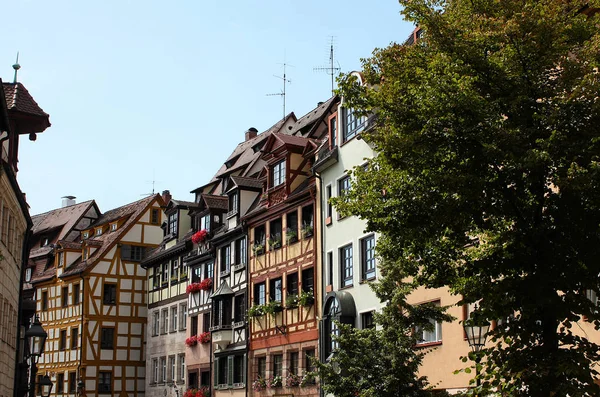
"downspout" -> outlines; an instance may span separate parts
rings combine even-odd
[[[27,223],[27,228],[25,232],[22,248],[22,252],[21,271],[19,283],[19,292],[17,318],[17,334],[16,336],[17,346],[15,354],[15,361],[17,372],[14,377],[13,396],[16,397],[20,397],[20,382],[19,382],[21,373],[19,370],[22,364],[22,369],[26,369],[25,352],[21,351],[21,347],[24,351],[27,341],[23,340],[21,344],[21,330],[23,319],[23,285],[25,278],[25,273],[29,255],[29,242],[32,234],[31,229],[32,225],[29,220]],[[2,141],[0,140],[0,146]]]
[[[80,322],[81,326],[81,331],[79,335],[79,363],[77,368],[77,372],[79,380],[77,386],[77,391],[80,396],[84,390],[85,384],[83,381],[81,370],[82,366],[83,348],[84,321],[84,310],[85,288],[85,280],[82,273],[79,273],[82,282],[81,291],[81,297],[80,301],[81,309],[80,314],[81,318]]]
[[[321,198],[323,195],[323,181],[320,174],[317,173],[313,168],[312,172],[315,177],[319,180],[319,193],[317,196],[321,208],[320,215],[320,229],[321,251],[321,292],[320,301],[325,295],[325,285],[323,281],[325,280],[325,267],[323,263],[325,257],[325,253],[324,249],[325,245],[325,239],[324,228],[325,224],[324,217],[324,207]],[[319,337],[319,355],[320,361],[323,362],[324,361],[322,345],[322,338]],[[321,326],[322,328],[321,320],[317,321],[318,333],[319,336],[321,335]],[[323,397],[324,395],[322,388],[319,385],[319,396]],[[319,311],[322,310],[322,305],[316,305],[319,307]],[[320,312],[317,314],[321,314]]]

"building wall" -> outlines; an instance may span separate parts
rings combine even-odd
[[[18,305],[21,275],[22,257],[22,247],[27,225],[25,217],[17,201],[16,194],[22,194],[13,189],[9,180],[2,168],[0,180],[0,304],[0,396],[13,396],[14,380],[16,371],[15,363],[17,344],[17,331]]]

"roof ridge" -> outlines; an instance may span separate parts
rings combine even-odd
[[[94,199],[90,199],[83,202],[74,204],[66,207],[61,207],[46,211],[46,212],[41,213],[33,215],[31,215],[32,218],[42,216],[54,211],[60,210],[72,207],[79,206],[84,204],[93,202],[95,201]]]

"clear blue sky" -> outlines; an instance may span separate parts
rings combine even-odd
[[[48,114],[53,125],[33,142],[22,136],[18,179],[34,214],[59,207],[63,195],[75,195],[78,202],[95,198],[102,212],[133,201],[152,191],[152,179],[156,180],[156,192],[169,189],[175,198],[192,200],[190,191],[208,181],[240,141],[249,127],[265,130],[283,116],[281,97],[265,95],[282,91],[282,82],[272,75],[281,75],[283,59],[294,67],[288,67],[287,108],[299,117],[330,96],[330,76],[312,68],[328,65],[330,35],[335,37],[336,56],[343,71],[359,70],[361,58],[368,57],[374,48],[405,41],[413,27],[403,20],[396,0],[330,1],[301,0],[215,1],[68,1],[14,0],[2,4],[2,33],[0,37],[0,75],[4,81],[12,81],[16,52],[21,51],[19,79]]]

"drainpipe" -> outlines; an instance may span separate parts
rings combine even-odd
[[[77,372],[79,380],[77,386],[77,394],[82,396],[85,387],[85,383],[83,381],[81,370],[82,365],[83,347],[84,321],[84,310],[85,288],[85,280],[82,273],[80,273],[80,277],[82,282],[80,303],[81,307],[80,318],[81,330],[79,334],[79,363],[77,368]]]
[[[321,175],[317,173],[313,168],[312,173],[319,181],[319,190],[320,194],[316,196],[320,203],[320,229],[321,251],[321,292],[320,301],[325,295],[325,283],[323,282],[325,279],[325,267],[323,264],[325,256],[325,236],[324,232],[325,228],[324,208],[327,206],[323,206],[321,198],[323,194],[323,181]],[[319,336],[319,354],[321,361],[325,361],[322,358],[322,341]],[[321,321],[317,321],[318,333],[321,336]],[[319,396],[323,397],[324,395],[322,388],[319,385]],[[322,305],[317,305],[322,311]]]

